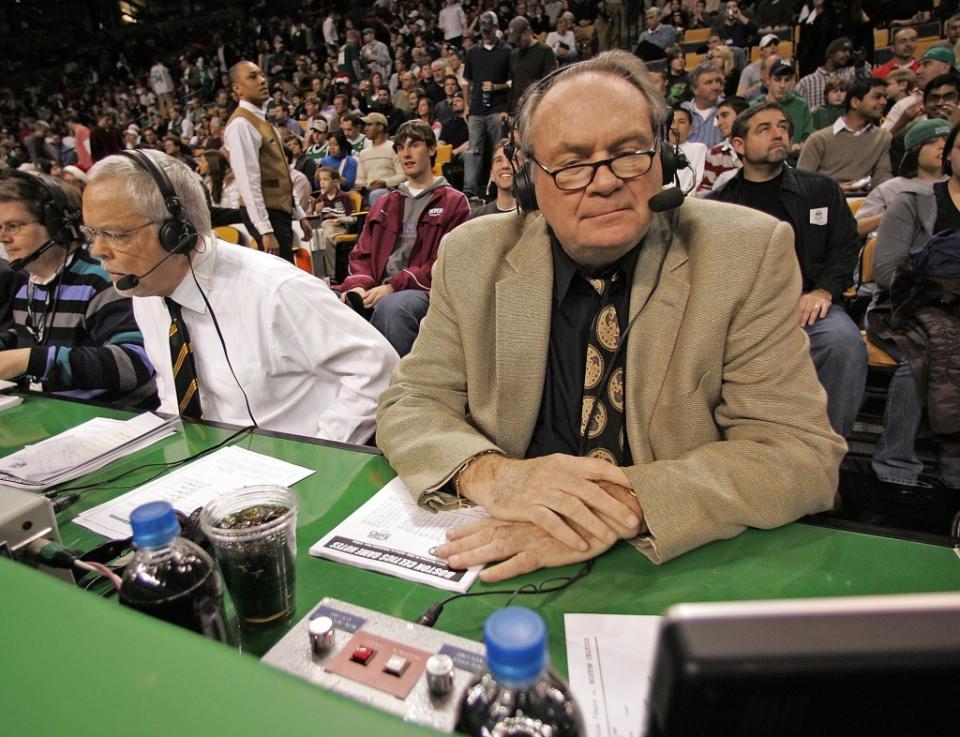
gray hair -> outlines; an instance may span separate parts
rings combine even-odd
[[[162,193],[151,175],[138,163],[123,155],[118,154],[107,157],[95,164],[87,174],[87,186],[103,179],[120,179],[124,181],[126,190],[137,210],[152,222],[159,223],[170,218]],[[166,173],[175,193],[182,205],[187,218],[201,236],[208,235],[212,232],[211,220],[203,185],[199,177],[184,163],[160,151],[145,149],[141,151]]]
[[[530,125],[535,111],[547,92],[559,82],[581,75],[591,73],[612,75],[624,79],[640,91],[648,103],[651,128],[656,136],[667,119],[668,109],[656,83],[649,75],[643,62],[631,53],[620,50],[603,52],[596,57],[567,67],[530,86],[526,91],[516,118],[516,126],[520,139],[521,151],[530,156],[533,150],[532,139],[534,133]]]
[[[713,60],[704,60],[688,73],[688,83],[691,90],[695,89],[701,76],[708,73],[720,73],[722,77],[722,71],[718,68]]]

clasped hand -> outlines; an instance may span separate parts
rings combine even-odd
[[[525,460],[514,460],[495,455],[482,456],[469,465],[459,480],[462,494],[485,509],[492,518],[453,529],[448,536],[449,542],[438,549],[438,555],[457,568],[502,561],[481,573],[482,581],[498,581],[545,567],[564,565],[595,557],[613,545],[618,539],[636,537],[642,525],[642,510],[623,470],[604,461],[557,454],[548,457]]]

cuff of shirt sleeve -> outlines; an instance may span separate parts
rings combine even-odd
[[[273,233],[273,227],[269,220],[260,221],[254,222],[254,227],[256,228],[260,235],[271,234]]]
[[[33,380],[43,381],[49,378],[49,373],[54,362],[55,352],[55,347],[33,347],[30,351],[26,375]]]

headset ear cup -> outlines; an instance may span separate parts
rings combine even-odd
[[[516,171],[514,175],[514,190],[515,198],[520,208],[525,212],[531,212],[539,209],[536,197],[535,190],[530,173],[530,166],[529,162],[524,162]]]
[[[158,231],[158,238],[163,248],[168,252],[175,254],[181,254],[190,249],[197,234],[192,225],[185,221],[170,218],[160,224]]]
[[[661,154],[660,152],[661,161],[663,184],[665,186],[674,183],[677,170],[677,162],[673,146],[668,141],[664,140],[661,146]]]

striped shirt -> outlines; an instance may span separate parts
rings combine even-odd
[[[31,348],[25,380],[42,385],[44,391],[77,399],[91,399],[125,406],[156,407],[157,401],[153,368],[143,347],[143,337],[134,319],[131,300],[117,292],[97,259],[81,249],[71,254],[62,273],[44,284],[28,282],[19,287],[13,301],[14,330],[1,337],[6,348]]]
[[[823,66],[813,72],[801,78],[793,91],[807,102],[808,107],[813,110],[826,104],[824,93],[827,81],[832,77],[840,78],[852,85],[855,81],[858,73],[857,67],[847,66],[832,72],[827,71]],[[869,76],[871,66],[865,65],[861,73]]]

